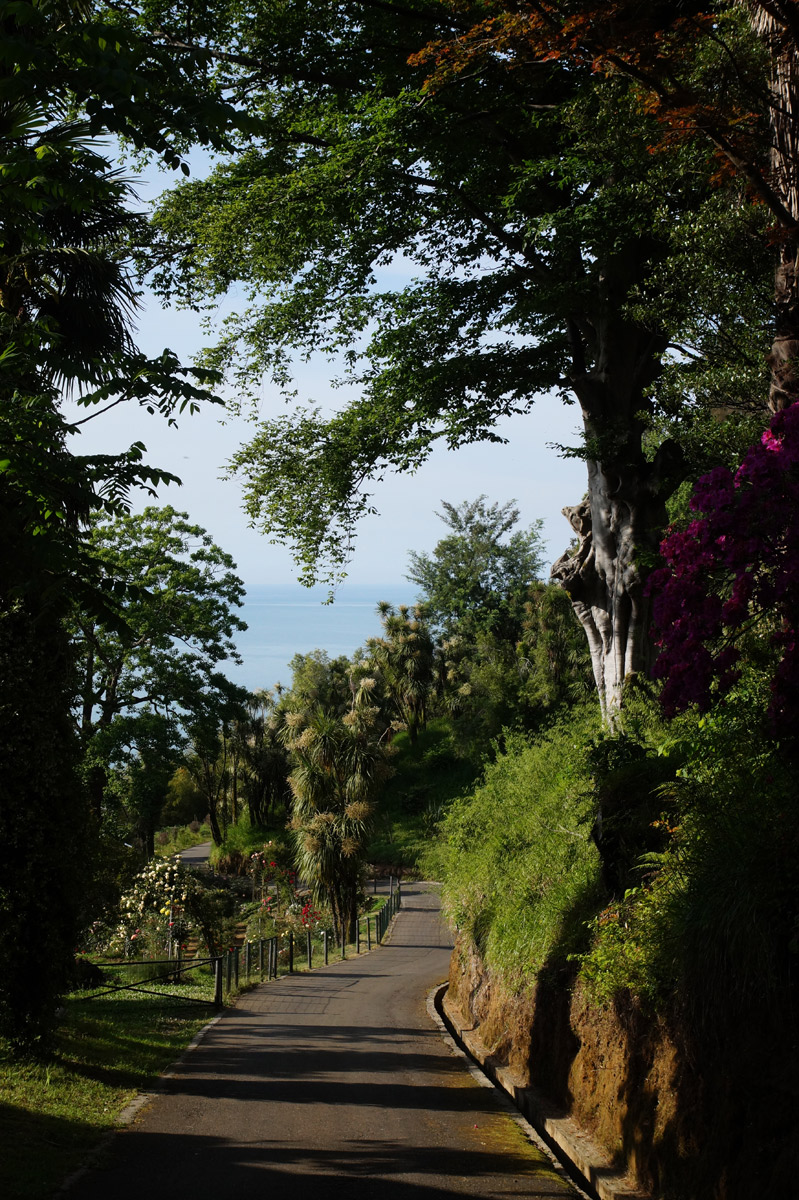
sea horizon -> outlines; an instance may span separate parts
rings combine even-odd
[[[383,600],[395,605],[415,603],[417,597],[416,586],[407,581],[376,584],[357,584],[345,582],[338,588],[333,603],[327,604],[328,589],[320,586],[309,589],[297,584],[247,584],[244,606],[236,611],[249,628],[234,639],[243,662],[239,665],[230,660],[220,665],[223,672],[234,682],[251,690],[273,688],[277,683],[290,687],[292,675],[289,663],[296,654],[322,650],[332,659],[344,655],[348,657],[370,637],[378,635],[382,629],[377,607]]]

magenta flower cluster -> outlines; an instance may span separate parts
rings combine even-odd
[[[669,530],[660,548],[667,565],[651,575],[647,588],[652,596],[656,637],[660,652],[653,674],[665,681],[661,698],[666,713],[672,714],[695,703],[705,711],[715,695],[726,692],[739,677],[740,638],[751,626],[767,621],[778,661],[772,681],[768,718],[776,735],[795,731],[799,708],[799,412],[798,403],[775,416],[760,441],[751,447],[735,474],[721,466],[698,480],[690,505],[698,515],[685,530]]]

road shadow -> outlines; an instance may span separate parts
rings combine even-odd
[[[297,1200],[298,1189],[311,1192],[315,1200],[441,1200],[471,1196],[494,1200],[518,1197],[534,1200],[563,1195],[563,1186],[547,1163],[537,1161],[533,1156],[510,1152],[506,1147],[474,1151],[445,1147],[425,1147],[394,1142],[389,1138],[356,1138],[338,1149],[290,1144],[287,1132],[279,1128],[267,1139],[231,1144],[225,1140],[182,1134],[155,1134],[131,1130],[120,1136],[106,1161],[74,1183],[67,1193],[72,1200],[94,1200],[111,1196],[116,1200],[173,1200],[184,1195],[196,1200],[225,1200],[236,1195],[267,1196],[271,1200]]]

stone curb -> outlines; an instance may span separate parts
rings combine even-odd
[[[505,1091],[497,1086],[474,1057],[461,1044],[443,1012],[442,1000],[447,990],[447,984],[439,984],[427,996],[427,1011],[433,1022],[438,1026],[441,1036],[453,1054],[461,1058],[472,1077],[479,1086],[491,1089],[503,1109],[529,1139],[549,1161],[554,1172],[569,1191],[569,1196],[576,1196],[583,1200],[596,1200],[595,1194],[584,1191],[580,1185],[584,1180],[574,1178],[579,1174],[575,1169],[568,1171],[553,1149],[549,1141],[545,1140],[519,1110]]]
[[[626,1175],[614,1168],[603,1149],[571,1118],[560,1114],[555,1106],[534,1088],[522,1086],[512,1069],[493,1062],[489,1052],[473,1028],[463,1026],[461,1016],[449,1001],[447,985],[435,990],[435,1000],[446,1028],[458,1044],[462,1046],[491,1081],[505,1093],[515,1108],[524,1115],[537,1135],[535,1139],[540,1146],[541,1141],[569,1163],[599,1200],[654,1200],[651,1194],[641,1189]]]

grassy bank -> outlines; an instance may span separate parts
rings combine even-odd
[[[36,1062],[13,1060],[8,1047],[0,1042],[0,1175],[0,1194],[7,1200],[40,1200],[51,1195],[67,1176],[78,1168],[102,1137],[117,1124],[120,1113],[139,1091],[147,1089],[180,1055],[197,1032],[213,1015],[212,1007],[181,1008],[153,997],[128,996],[88,1002],[72,998],[67,1003],[49,1055]]]

